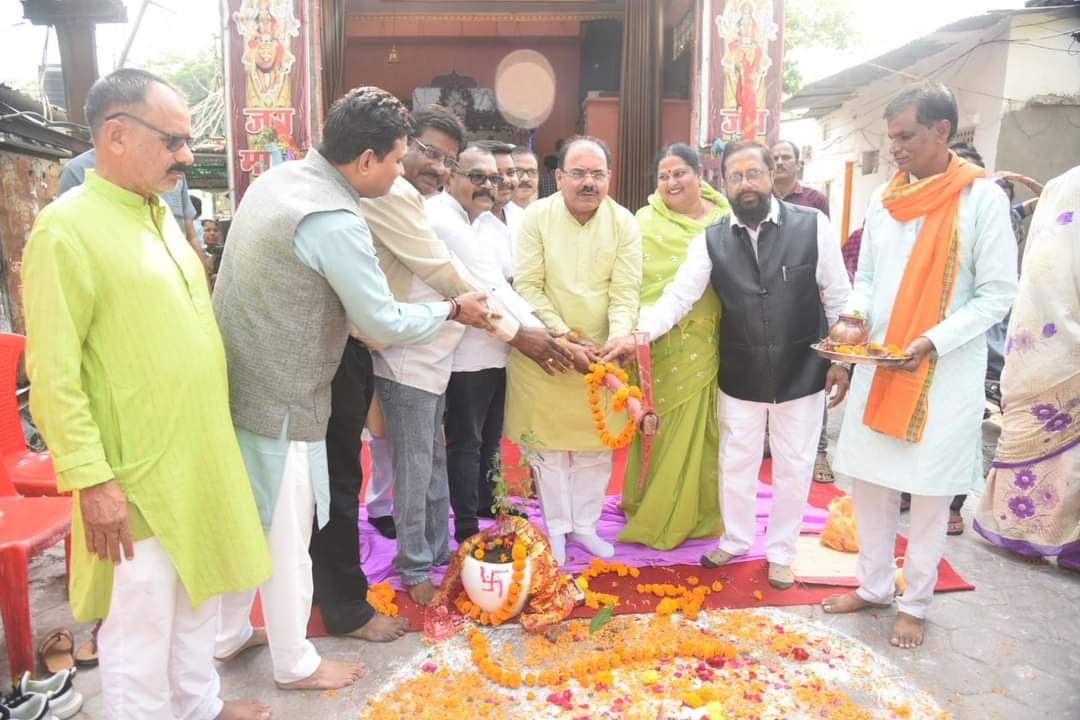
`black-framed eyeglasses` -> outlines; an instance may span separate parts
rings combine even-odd
[[[583,181],[587,176],[596,182],[600,182],[606,179],[609,174],[609,170],[598,170],[588,171],[578,168],[563,172],[575,181]]]
[[[452,171],[453,173],[467,178],[472,185],[480,187],[489,182],[493,186],[498,186],[501,181],[503,176],[498,173],[489,175],[477,170],[466,172],[459,171],[455,167]]]
[[[125,112],[115,112],[105,117],[104,120],[109,121],[119,117],[125,117],[135,121],[139,124],[159,134],[165,146],[168,151],[174,153],[180,150],[186,144],[190,150],[194,138],[189,135],[178,133],[172,133],[161,129],[139,117],[133,114]]]
[[[417,138],[411,138],[410,141],[416,145],[424,156],[433,161],[442,163],[445,168],[452,169],[457,166],[457,160],[445,154],[437,148],[428,145],[424,143]]]

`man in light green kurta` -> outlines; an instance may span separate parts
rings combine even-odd
[[[97,149],[97,171],[87,171],[85,183],[46,207],[38,217],[23,256],[22,274],[28,338],[27,371],[33,387],[31,409],[52,453],[60,490],[74,492],[70,602],[76,619],[106,618],[98,636],[106,716],[119,719],[160,717],[227,718],[268,717],[269,709],[255,704],[221,703],[212,657],[217,594],[254,587],[270,574],[268,553],[230,417],[224,349],[215,321],[202,265],[156,193],[170,189],[193,160],[186,141],[190,126],[186,106],[173,89],[148,73],[125,69],[98,81],[88,96],[87,111]]]
[[[535,308],[537,314],[554,332],[576,332],[599,348],[611,337],[629,336],[636,322],[641,284],[642,252],[639,229],[632,214],[608,197],[610,152],[602,141],[582,136],[568,141],[563,147],[557,172],[560,192],[535,202],[524,212],[517,244],[514,289]],[[513,350],[508,360],[505,434],[513,440],[532,438],[541,457],[537,486],[554,557],[564,563],[566,538],[577,543],[596,556],[611,557],[613,545],[597,536],[597,527],[611,470],[612,452],[602,443],[593,420],[583,378],[575,372],[550,376],[525,356]],[[608,427],[617,435],[627,416],[607,412]],[[579,354],[578,369],[585,373],[587,364],[577,346],[571,346]]]

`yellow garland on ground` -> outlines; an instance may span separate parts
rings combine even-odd
[[[599,390],[603,386],[606,375],[613,374],[625,385],[615,393],[612,403],[613,410],[619,412],[625,409],[628,398],[633,397],[639,400],[643,397],[639,387],[628,385],[628,373],[611,363],[603,364],[594,363],[589,365],[590,372],[584,376],[588,391],[587,395],[596,428],[601,440],[606,447],[616,449],[628,446],[634,436],[635,424],[633,419],[628,417],[627,422],[618,435],[612,434],[608,428],[604,412],[600,405]]]
[[[378,612],[384,615],[392,617],[398,616],[398,607],[394,601],[396,596],[395,590],[390,586],[389,581],[383,581],[369,586],[367,593],[367,602]]]
[[[617,596],[593,591],[589,589],[589,580],[599,575],[611,572],[617,573],[619,577],[629,577],[637,578],[641,572],[635,567],[631,567],[619,562],[606,562],[595,557],[590,563],[589,567],[582,571],[574,581],[576,586],[584,593],[585,599],[584,603],[587,607],[598,610],[602,606],[617,605],[619,600]]]
[[[505,622],[512,617],[511,611],[524,591],[523,583],[525,566],[525,560],[529,551],[519,539],[515,539],[511,552],[512,566],[513,570],[509,588],[501,606],[491,613],[483,611],[469,599],[464,590],[460,592],[455,600],[455,605],[458,611],[481,624],[498,626]]]
[[[729,659],[736,658],[736,647],[732,644],[706,637],[689,638],[660,643],[656,646],[645,644],[621,645],[610,652],[601,652],[585,658],[564,663],[556,667],[535,672],[524,672],[519,669],[506,669],[491,657],[486,636],[474,627],[468,633],[472,661],[481,675],[496,684],[508,688],[553,686],[574,679],[584,686],[590,685],[590,678],[611,684],[611,671],[626,665],[658,660],[670,660],[676,657],[706,659],[719,657]]]

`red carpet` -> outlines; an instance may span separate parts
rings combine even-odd
[[[759,561],[732,564],[714,569],[685,565],[640,568],[640,578],[601,576],[590,581],[590,589],[619,596],[620,602],[616,609],[616,614],[650,612],[660,600],[656,596],[637,594],[636,584],[668,584],[689,586],[688,578],[697,577],[703,585],[719,580],[725,586],[721,592],[708,595],[704,608],[745,608],[765,605],[780,606],[814,604],[839,591],[836,586],[797,584],[787,591],[778,591],[768,586],[766,562]],[[973,590],[974,586],[965,581],[944,558],[940,564],[936,592]],[[406,593],[398,592],[396,598],[400,616],[409,618],[412,631],[422,629],[422,608],[411,601]],[[813,483],[809,498],[810,505],[824,509],[832,499],[842,494],[833,484]],[[608,494],[620,494],[626,461],[625,451],[615,452],[615,460]],[[319,609],[314,606],[308,628],[309,637],[326,635]],[[517,448],[504,439],[503,443],[504,463],[513,464],[518,458]],[[263,624],[261,608],[257,597],[252,613],[252,623],[259,627]],[[761,470],[761,479],[768,484],[771,480],[771,460],[765,460]],[[365,481],[370,475],[370,463],[366,446],[362,454]],[[594,610],[578,606],[572,617],[592,617]],[[897,536],[896,555],[902,557],[907,541],[903,536]],[[760,601],[753,596],[755,590],[763,594]]]

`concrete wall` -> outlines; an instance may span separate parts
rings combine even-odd
[[[945,84],[956,94],[960,112],[959,129],[975,127],[974,142],[991,172],[998,169],[1016,171],[1043,181],[1080,162],[1080,120],[1076,98],[1080,97],[1080,54],[1068,52],[1073,39],[1063,31],[1076,28],[1080,10],[1060,10],[1005,16],[997,23],[977,32],[941,33],[934,37],[953,46],[860,89],[857,96],[818,121],[819,134],[812,144],[812,159],[805,163],[804,183],[829,193],[831,212],[836,229],[841,225],[845,160],[856,161],[852,192],[851,230],[860,227],[871,194],[895,172],[882,113],[888,102],[902,86],[928,76]],[[864,176],[861,166],[863,152],[878,150],[878,171]],[[1052,106],[1040,104],[1039,95],[1065,96],[1065,103]]]

